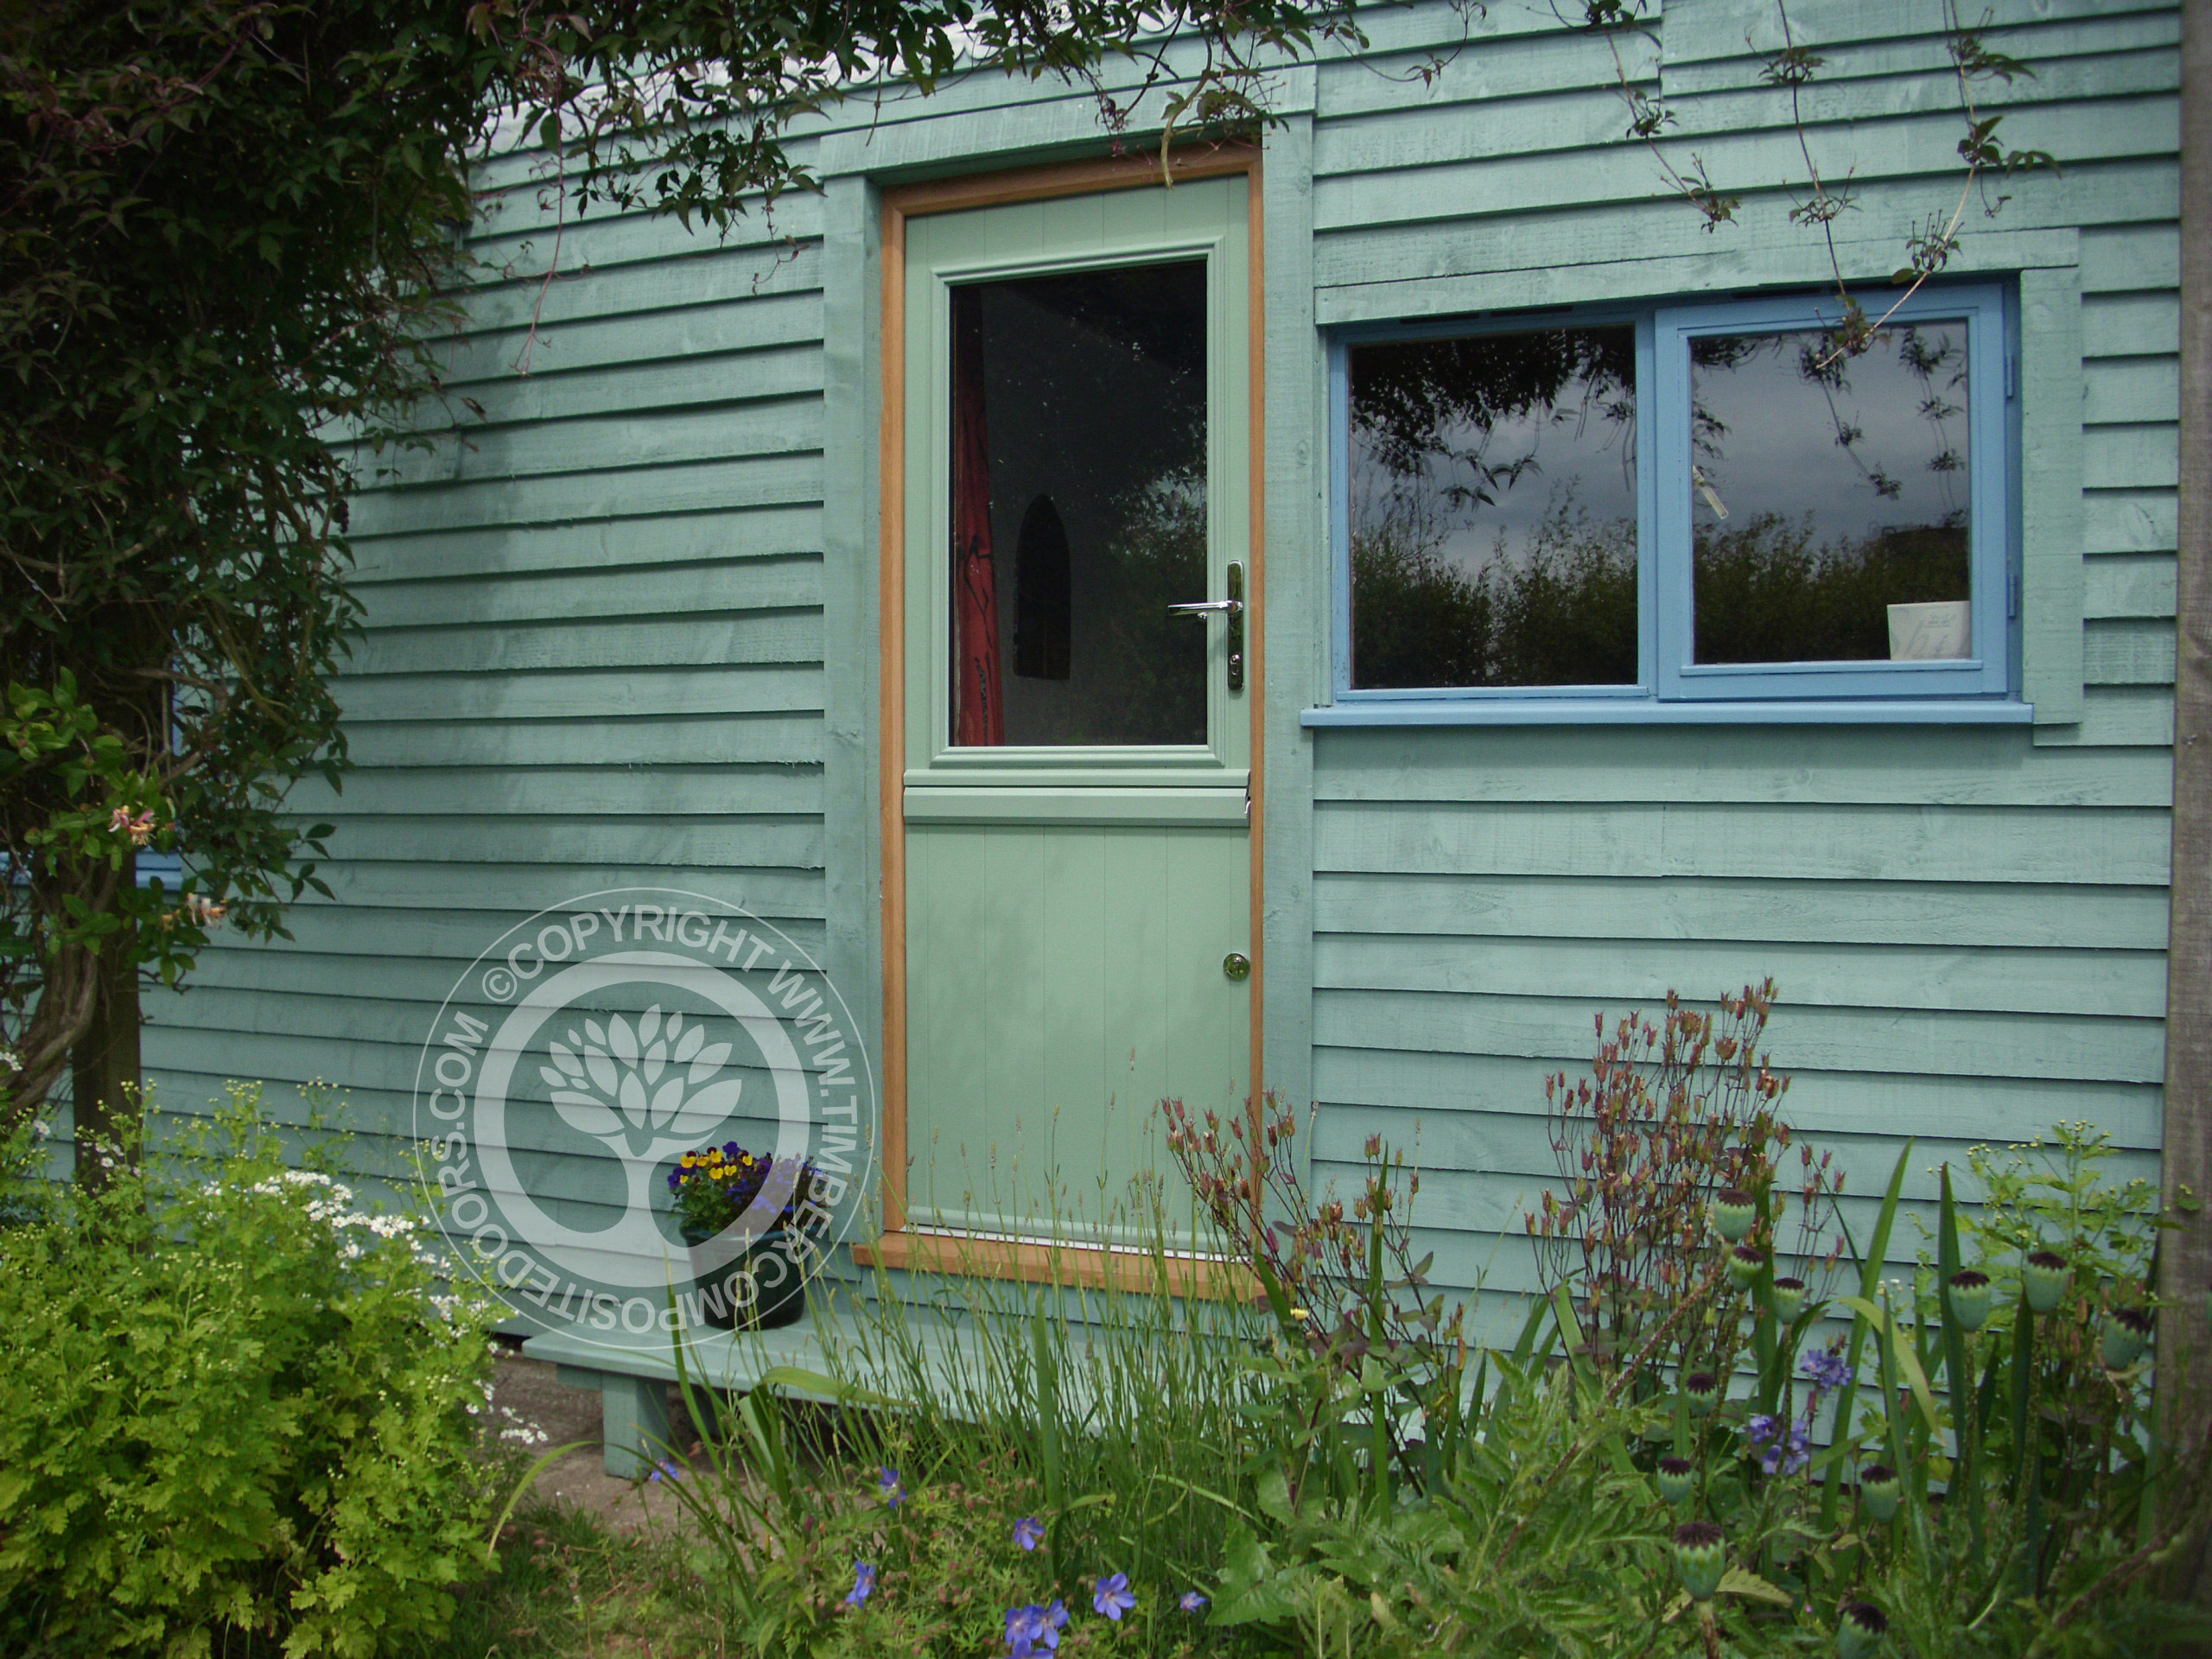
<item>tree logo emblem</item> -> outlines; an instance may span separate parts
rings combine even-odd
[[[683,1326],[695,1269],[724,1268],[772,1225],[787,1239],[800,1272],[817,1268],[868,1193],[874,1114],[873,1077],[853,1019],[825,974],[780,931],[734,905],[664,889],[625,889],[580,897],[512,928],[474,962],[446,997],[418,1065],[416,1111],[424,1191],[454,1255],[533,1323],[612,1343]],[[804,1208],[785,1211],[792,1183],[775,1180],[720,1237],[687,1250],[666,1209],[667,1174],[688,1150],[734,1138],[792,1171],[809,1165],[817,1173]]]

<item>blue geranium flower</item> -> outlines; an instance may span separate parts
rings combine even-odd
[[[903,1501],[906,1495],[898,1470],[889,1466],[879,1466],[879,1486],[889,1506],[895,1510]]]
[[[1025,1516],[1016,1522],[1014,1528],[1014,1539],[1026,1552],[1033,1551],[1043,1539],[1044,1529],[1039,1519],[1034,1516]]]
[[[1137,1599],[1128,1591],[1127,1573],[1117,1573],[1096,1580],[1094,1588],[1094,1610],[1111,1620],[1118,1622],[1123,1612],[1134,1608]]]
[[[1208,1604],[1208,1598],[1195,1590],[1185,1591],[1178,1601],[1182,1611],[1191,1613],[1199,1612]]]
[[[855,1563],[855,1583],[852,1590],[844,1599],[846,1605],[859,1606],[865,1603],[875,1586],[876,1571],[874,1564],[857,1559]]]
[[[1009,1650],[1009,1659],[1032,1659],[1039,1648],[1051,1651],[1058,1648],[1060,1631],[1069,1621],[1063,1602],[1056,1599],[1046,1607],[1033,1604],[1007,1611],[1004,1634]]]

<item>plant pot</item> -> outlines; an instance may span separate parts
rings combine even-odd
[[[688,1311],[696,1309],[696,1319],[712,1328],[728,1331],[779,1328],[795,1322],[805,1309],[804,1284],[798,1261],[789,1248],[790,1235],[780,1227],[758,1236],[717,1270],[708,1246],[715,1236],[683,1229],[695,1279],[690,1295],[680,1299]]]

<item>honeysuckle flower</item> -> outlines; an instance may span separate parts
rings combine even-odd
[[[855,1581],[853,1588],[844,1599],[845,1605],[859,1606],[865,1603],[875,1586],[876,1569],[873,1564],[863,1560],[855,1560]]]
[[[1202,1610],[1208,1604],[1208,1598],[1194,1589],[1184,1592],[1179,1599],[1179,1606],[1185,1612],[1195,1613]]]
[[[1134,1608],[1137,1599],[1128,1590],[1128,1580],[1126,1573],[1117,1573],[1096,1580],[1094,1587],[1094,1610],[1110,1620],[1118,1622],[1123,1612]]]
[[[1014,1539],[1027,1552],[1035,1550],[1044,1535],[1044,1529],[1039,1518],[1034,1516],[1025,1516],[1016,1522],[1014,1528]]]
[[[895,1510],[902,1502],[906,1496],[898,1470],[889,1466],[879,1466],[879,1487],[889,1506]]]

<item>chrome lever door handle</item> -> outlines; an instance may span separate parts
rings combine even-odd
[[[1228,597],[1219,600],[1173,604],[1166,607],[1169,613],[1202,615],[1213,613],[1224,613],[1228,624],[1226,639],[1228,690],[1233,694],[1243,692],[1245,678],[1244,568],[1241,560],[1228,563],[1225,572]]]

